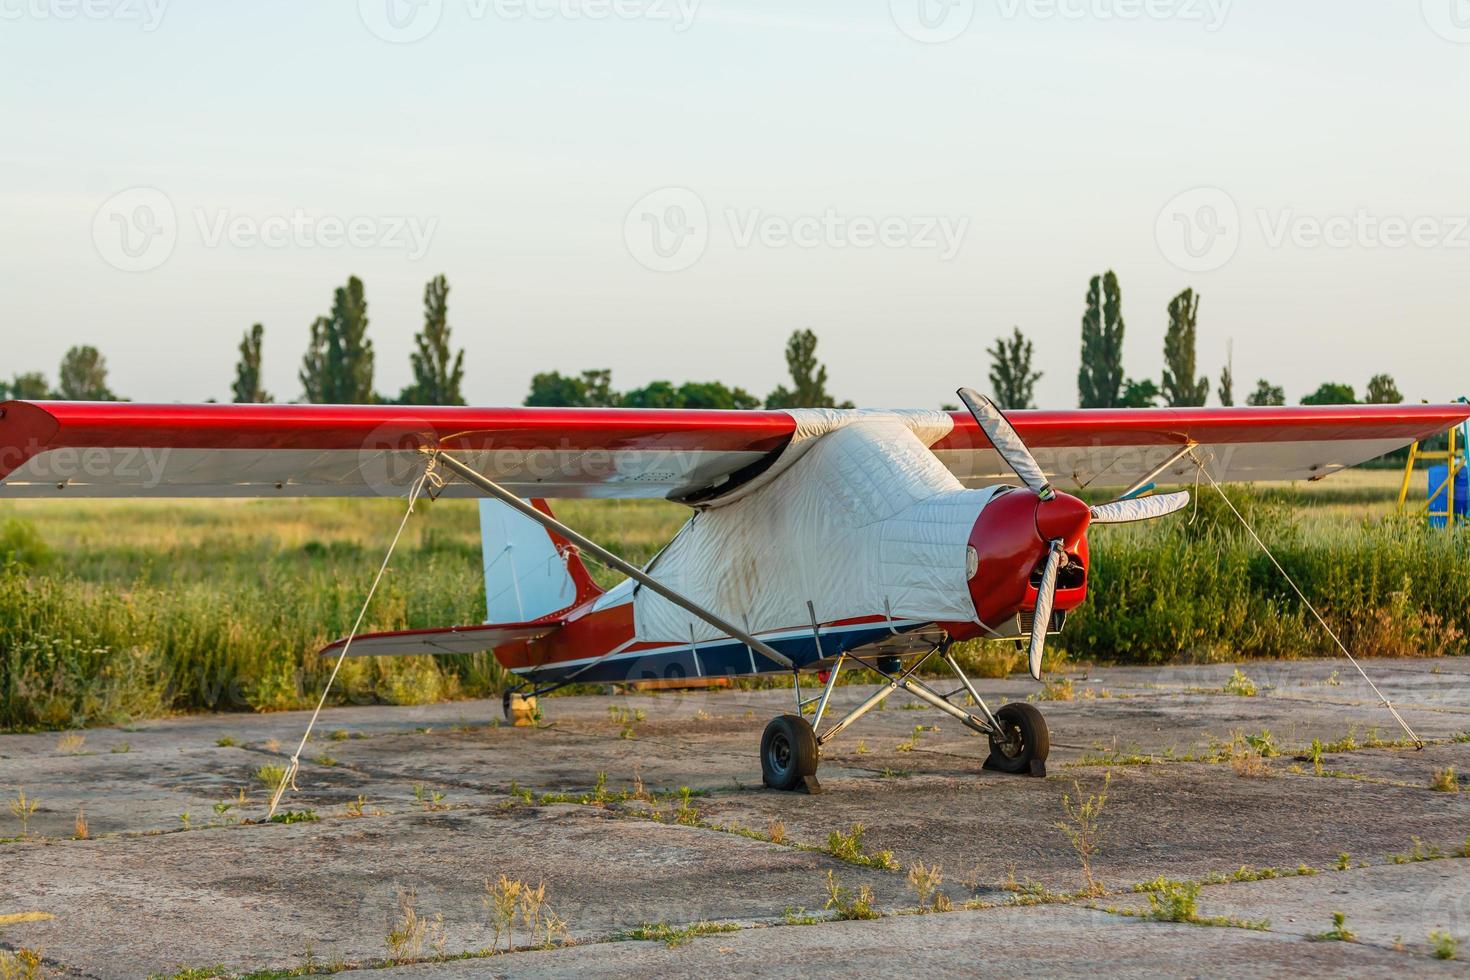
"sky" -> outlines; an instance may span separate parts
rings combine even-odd
[[[988,388],[986,347],[1016,326],[1035,342],[1041,407],[1075,407],[1080,324],[1089,277],[1113,268],[1122,283],[1128,373],[1159,379],[1168,300],[1187,286],[1200,293],[1198,366],[1214,378],[1232,347],[1238,400],[1261,377],[1283,386],[1293,402],[1327,379],[1362,387],[1386,370],[1410,399],[1446,400],[1470,391],[1463,340],[1470,303],[1470,125],[1470,3],[1465,0],[554,0],[255,0],[0,0],[0,376],[55,367],[74,343],[101,348],[116,392],[138,401],[228,400],[240,338],[253,322],[265,324],[265,386],[283,401],[301,397],[297,373],[311,323],[350,274],[365,280],[381,392],[406,385],[425,281],[442,272],[450,282],[450,325],[466,352],[466,394],[471,404],[519,404],[535,371],[610,368],[619,389],[658,379],[717,379],[763,394],[784,380],[783,342],[794,329],[814,329],[835,396],[875,407],[937,407],[961,385]]]

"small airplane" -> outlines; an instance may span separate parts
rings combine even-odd
[[[977,638],[1025,642],[1031,676],[1040,681],[1045,641],[1087,596],[1089,527],[1165,517],[1189,505],[1189,492],[1150,494],[1158,484],[1317,479],[1463,423],[1470,411],[1463,405],[1138,409],[1004,412],[972,389],[959,389],[966,412],[839,410],[748,411],[273,405],[175,405],[13,401],[0,404],[0,497],[479,497],[488,614],[487,623],[362,635],[336,641],[324,655],[492,654],[522,682],[504,696],[508,717],[524,711],[533,698],[574,682],[672,681],[780,673],[794,676],[795,707],[767,723],[758,752],[765,786],[816,793],[821,748],[899,689],[954,718],[990,741],[986,767],[1013,774],[1044,775],[1050,735],[1039,709],[1025,701],[991,710],[950,651],[955,641]],[[690,521],[645,567],[636,567],[554,518],[546,498],[668,498],[691,507]],[[832,690],[848,665],[869,669],[885,680],[867,699],[825,727]],[[597,587],[582,561],[585,554],[628,576],[607,592]],[[1113,501],[1091,506],[1062,488],[1123,488]],[[937,661],[955,675],[957,688],[944,693],[919,671]],[[820,688],[804,696],[800,672],[818,671]]]

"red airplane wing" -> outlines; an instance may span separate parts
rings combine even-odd
[[[424,446],[450,449],[500,484],[527,497],[682,498],[730,489],[774,460],[798,430],[792,414],[774,411],[476,408],[278,405],[151,405],[124,403],[9,402],[0,405],[0,496],[59,497],[402,496],[422,470]],[[1361,462],[1463,422],[1470,410],[1466,405],[1036,411],[1010,413],[1019,433],[1059,488],[1128,486],[1192,441],[1220,481],[1310,479]],[[941,461],[966,484],[976,486],[1015,480],[970,416],[955,412],[953,430],[932,447]],[[1182,459],[1158,479],[1190,480],[1194,464]],[[453,482],[446,493],[473,497],[473,488]]]

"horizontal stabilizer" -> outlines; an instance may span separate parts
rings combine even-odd
[[[510,642],[532,639],[549,634],[562,625],[560,621],[533,623],[461,626],[364,634],[353,639],[348,656],[387,656],[429,654],[470,654],[487,651]],[[337,657],[347,642],[344,637],[320,650],[321,656]]]

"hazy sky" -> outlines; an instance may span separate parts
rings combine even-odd
[[[1113,267],[1123,286],[1129,373],[1158,379],[1168,298],[1188,285],[1202,292],[1200,367],[1215,376],[1233,339],[1237,394],[1264,375],[1295,399],[1327,378],[1354,384],[1388,369],[1409,398],[1444,399],[1470,390],[1464,341],[1470,302],[1470,4],[1462,0],[628,0],[255,0],[0,0],[0,373],[54,369],[67,346],[89,342],[105,352],[116,391],[140,401],[227,399],[240,335],[256,320],[266,325],[266,386],[284,401],[300,396],[296,373],[310,324],[350,273],[366,281],[381,391],[403,386],[425,280],[446,273],[456,340],[467,348],[467,393],[473,404],[519,403],[533,371],[612,367],[618,388],[658,379],[720,379],[763,394],[783,378],[783,339],[797,327],[816,330],[836,395],[867,405],[937,406],[960,384],[988,387],[985,347],[1016,324],[1037,342],[1042,406],[1075,406],[1079,325],[1088,276]]]

